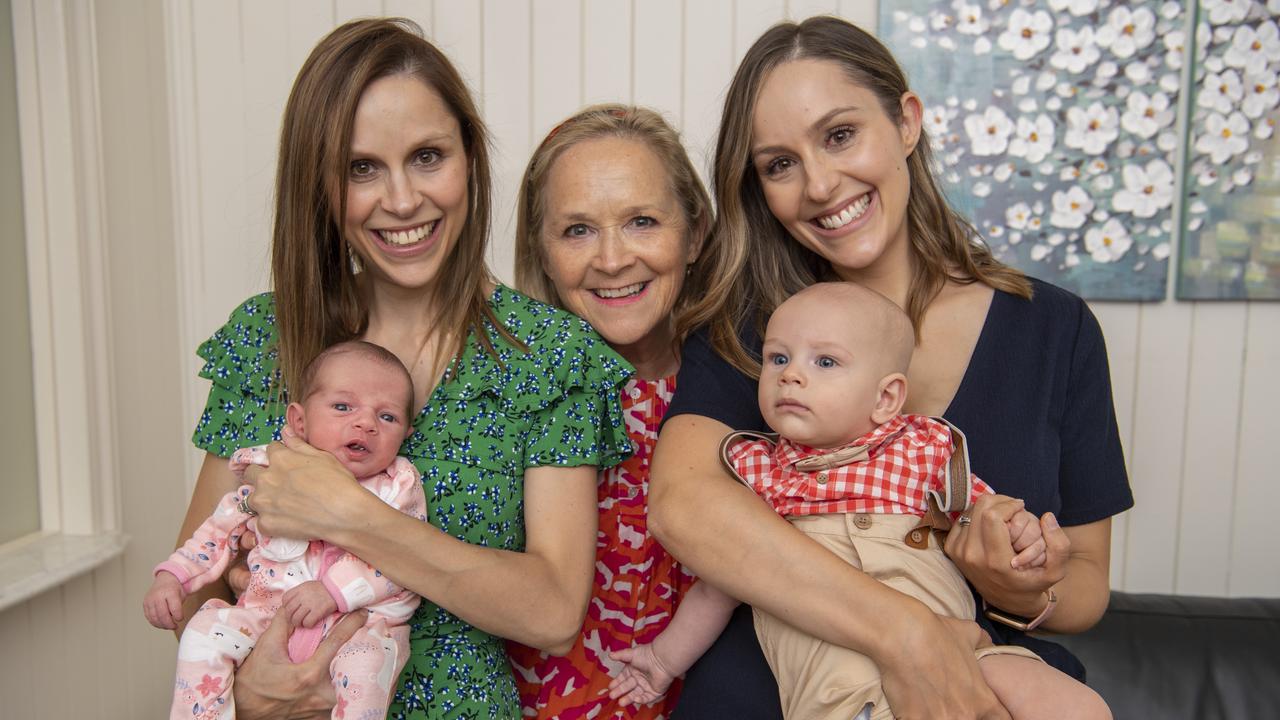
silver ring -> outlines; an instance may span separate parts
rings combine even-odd
[[[241,499],[238,507],[241,512],[250,516],[256,516],[259,514],[248,504],[249,495],[245,495]]]
[[[971,524],[972,520],[971,516],[965,514],[961,514],[957,520],[957,524],[961,526],[967,526]]]

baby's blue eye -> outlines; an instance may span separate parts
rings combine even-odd
[[[832,358],[828,356],[823,356],[817,359],[818,366],[824,368],[832,368],[836,366],[837,362]]]
[[[350,406],[345,403],[338,402],[333,404],[333,408],[341,412],[345,412],[350,410]]]
[[[385,413],[381,415],[381,419],[385,422],[392,423],[398,422],[398,418],[396,416],[389,413]]]
[[[774,354],[769,359],[771,364],[777,366],[781,366],[787,364],[788,360],[788,357],[782,354]]]

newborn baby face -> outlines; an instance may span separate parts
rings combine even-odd
[[[770,318],[763,347],[763,364],[759,387],[759,403],[762,414],[772,429],[791,441],[817,448],[829,448],[843,445],[872,430],[878,424],[871,419],[879,396],[880,382],[886,375],[881,343],[856,320],[851,323],[849,302],[833,302],[826,294],[806,291],[781,304]]]
[[[349,351],[327,358],[317,373],[312,390],[302,405],[302,420],[295,429],[311,446],[330,452],[357,478],[363,478],[384,470],[392,463],[409,429],[406,409],[411,392],[407,379],[378,362]]]

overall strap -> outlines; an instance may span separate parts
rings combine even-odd
[[[720,441],[717,453],[724,469],[733,477],[749,488],[753,486],[739,474],[729,457],[729,450],[738,440],[759,440],[767,443],[771,446],[776,446],[780,435],[776,433],[769,433],[750,431],[731,431]]]
[[[972,476],[970,470],[966,439],[962,431],[941,416],[931,418],[945,425],[949,430],[951,441],[951,455],[944,469],[942,487],[926,489],[927,510],[921,524],[907,534],[903,541],[912,547],[921,548],[927,547],[929,530],[944,533],[951,529],[950,516],[968,509],[972,490]]]

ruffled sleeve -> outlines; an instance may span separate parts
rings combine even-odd
[[[276,391],[273,385],[277,362],[274,302],[271,293],[263,293],[249,299],[234,310],[226,323],[198,348],[197,353],[205,362],[198,374],[211,382],[207,403],[198,421],[192,440],[197,447],[220,457],[229,457],[237,448],[264,444],[278,439],[284,421],[282,404],[275,399]]]
[[[529,466],[553,465],[564,466],[592,465],[603,468],[616,465],[633,452],[625,427],[621,404],[622,388],[634,370],[583,320],[503,287],[495,298],[499,317],[528,347],[527,363],[508,363],[503,367],[500,393],[508,412],[529,413],[530,426],[524,442],[524,465]]]

